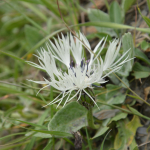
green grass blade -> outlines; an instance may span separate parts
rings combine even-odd
[[[106,137],[105,135],[104,139],[101,146],[100,150],[104,150],[103,147],[104,147],[104,143],[106,139],[106,138],[110,132],[111,130],[106,134]]]
[[[10,56],[12,58],[16,60],[18,60],[22,62],[26,63],[26,61],[12,54],[8,52],[0,51],[2,53],[5,55]]]
[[[16,139],[11,141],[4,145],[0,145],[3,146],[7,146],[12,144],[17,143],[21,141],[23,141],[29,138],[35,134],[36,133],[31,134],[30,136],[26,137],[22,136],[24,137],[20,137]]]
[[[16,147],[22,146],[30,142],[30,140],[26,140],[28,141],[24,141],[18,144],[19,143],[7,146],[0,146],[0,150],[9,150]]]
[[[19,122],[23,123],[36,127],[43,129],[47,129],[47,127],[40,125],[35,123],[35,124],[30,122],[24,121],[18,119],[8,118],[15,121],[19,121]]]
[[[47,144],[44,148],[43,150],[50,150],[52,148],[54,141],[53,143],[53,139],[50,139]]]
[[[75,25],[70,26],[68,27],[81,26],[92,26],[105,27],[117,29],[131,29],[135,30],[135,27],[130,26],[121,24],[114,23],[108,22],[110,23],[106,22],[85,22],[87,23],[83,23]],[[25,54],[22,58],[26,57],[27,55],[33,52],[38,48],[52,37],[58,33],[66,29],[67,28],[63,28],[59,30],[58,30],[47,36],[39,42],[31,49]],[[150,33],[150,29],[148,28],[136,28],[136,30],[141,31],[146,33]]]
[[[27,57],[26,56],[31,53],[38,48],[47,41],[49,40],[49,38],[53,37],[53,36],[62,31],[66,29],[67,28],[63,28],[59,30],[58,30],[47,36],[39,42],[31,49],[21,58]]]
[[[33,148],[35,141],[36,137],[32,137],[30,141],[31,142],[27,144],[24,150],[31,150]]]
[[[56,131],[40,130],[38,130],[24,127],[20,126],[19,127],[29,130],[42,133],[49,134],[56,136],[67,137],[72,137],[72,134],[64,132]],[[15,124],[15,123],[14,122],[14,124]]]
[[[23,2],[23,5],[29,8],[30,9],[38,16],[44,21],[46,22],[47,20],[47,18],[45,14],[39,11],[40,10],[36,8],[33,4],[29,3]]]
[[[120,24],[109,22],[110,23],[106,22],[85,22],[87,23],[78,24],[78,26],[91,26],[104,27],[116,29],[131,29],[135,30],[135,27],[130,26],[126,25]],[[148,28],[136,28],[136,30],[141,31],[146,33],[150,33],[150,29]]]
[[[57,17],[61,17],[60,16],[58,9],[57,10],[54,6],[53,8],[52,2],[51,2],[47,0],[41,0],[49,10],[53,12]]]
[[[86,133],[88,144],[90,150],[92,150],[91,144],[88,133],[87,128],[85,126]]]
[[[20,9],[19,11],[19,8],[15,6],[15,5],[10,3],[6,1],[5,1],[10,7],[15,9],[17,11],[27,20],[34,26],[38,29],[42,31],[46,34],[48,33],[39,25],[34,21],[31,19],[26,15],[25,16],[25,12],[24,14]]]
[[[12,137],[18,135],[22,135],[23,133],[23,135],[27,133],[25,132],[18,132],[20,133],[16,133],[5,136],[0,138],[0,140],[4,140],[4,139]]]

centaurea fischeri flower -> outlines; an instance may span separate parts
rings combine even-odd
[[[111,41],[105,56],[104,61],[101,57],[100,54],[104,47],[106,40],[106,38],[104,42],[104,38],[98,43],[93,52],[98,54],[93,54],[90,50],[91,48],[89,43],[85,36],[81,33],[77,34],[78,38],[70,34],[68,34],[65,38],[63,34],[61,39],[58,35],[58,40],[54,39],[55,42],[53,43],[50,41],[46,43],[47,47],[46,51],[43,47],[39,53],[38,51],[39,56],[35,55],[39,61],[39,65],[32,62],[28,61],[29,64],[35,67],[46,71],[50,77],[50,80],[44,78],[44,81],[38,81],[28,80],[39,84],[43,84],[47,85],[40,90],[46,87],[51,86],[60,91],[61,91],[59,95],[52,101],[45,106],[50,105],[58,102],[57,108],[59,106],[66,96],[65,104],[73,99],[78,95],[77,102],[80,98],[83,91],[92,101],[96,105],[97,105],[95,101],[91,95],[84,89],[88,88],[93,89],[94,83],[102,84],[106,82],[104,78],[111,73],[119,70],[125,62],[129,61],[127,53],[128,51],[124,54],[117,60],[116,59],[118,55],[121,46],[121,42],[117,40]],[[86,46],[90,53],[90,59],[85,61],[83,48]],[[60,61],[60,62],[66,66],[66,71],[62,71],[62,70],[57,68],[56,64],[56,60]],[[73,61],[70,60],[71,52],[73,57]],[[74,90],[76,92],[72,97],[71,94]],[[117,46],[118,43],[118,48]]]

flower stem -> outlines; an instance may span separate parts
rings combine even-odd
[[[87,119],[89,127],[90,127],[94,129],[98,129],[99,127],[99,125],[95,125],[93,119],[93,115],[92,106],[90,106],[88,110],[87,117]]]

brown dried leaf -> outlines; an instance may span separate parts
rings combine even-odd
[[[149,48],[144,52],[150,52],[150,48]]]
[[[150,95],[150,87],[146,87],[144,90],[145,100],[147,100],[148,96],[149,93]]]
[[[115,109],[111,110],[103,110],[96,113],[94,113],[94,117],[95,117],[100,120],[101,120],[113,117],[117,114],[116,113],[120,111],[121,110]]]
[[[82,138],[80,132],[76,131],[78,132],[73,132],[73,134],[75,138],[75,142],[74,143],[75,149],[79,150],[82,149]]]

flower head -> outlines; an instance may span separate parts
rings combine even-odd
[[[97,105],[95,101],[91,95],[84,89],[88,88],[93,89],[93,84],[96,83],[102,84],[106,82],[104,78],[111,73],[119,70],[125,62],[129,61],[127,54],[127,52],[121,56],[117,61],[116,59],[120,49],[121,43],[117,40],[112,41],[109,46],[104,60],[101,58],[100,54],[104,47],[106,40],[106,38],[104,42],[104,38],[99,42],[93,51],[95,54],[97,51],[97,55],[94,55],[90,50],[90,59],[85,61],[83,48],[86,46],[86,48],[91,49],[90,45],[88,41],[85,36],[81,33],[77,34],[78,38],[68,34],[65,38],[62,33],[62,39],[58,35],[58,40],[54,39],[55,43],[50,42],[46,44],[47,46],[47,50],[42,48],[40,52],[38,52],[39,56],[35,55],[39,61],[39,65],[32,62],[28,61],[29,64],[33,66],[46,71],[50,77],[50,81],[44,78],[44,81],[38,81],[28,80],[40,84],[47,84],[42,89],[48,86],[52,86],[61,92],[55,99],[45,106],[58,103],[58,107],[62,102],[64,97],[67,97],[65,101],[64,105],[78,95],[77,102],[80,98],[83,91],[92,101],[96,105]],[[56,67],[56,59],[62,63],[66,66],[66,71],[62,71]],[[70,61],[71,56],[70,58],[71,52],[74,59],[74,61]],[[76,92],[72,97],[71,94],[74,90]],[[117,46],[118,42],[119,44],[118,48]]]

